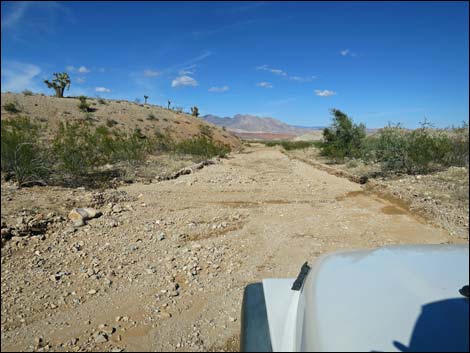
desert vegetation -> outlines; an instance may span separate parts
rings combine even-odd
[[[303,149],[311,147],[319,146],[319,142],[317,141],[299,141],[279,140],[270,140],[266,141],[262,142],[267,146],[271,147],[276,146],[280,146],[284,148],[284,149],[288,151],[292,150]]]
[[[20,110],[14,102],[10,102],[5,104],[4,105],[3,107],[7,112],[12,113],[16,113],[20,112]]]
[[[63,96],[65,88],[69,89],[71,84],[71,80],[69,76],[66,72],[61,72],[63,73],[55,73],[53,74],[54,78],[50,81],[48,80],[44,80],[44,83],[48,86],[46,87],[54,89],[57,98],[62,98]]]
[[[81,121],[61,122],[57,133],[49,140],[41,136],[40,132],[44,127],[39,123],[27,117],[21,116],[16,118],[2,121],[1,132],[1,168],[6,178],[15,180],[20,187],[37,184],[46,185],[87,185],[91,186],[106,184],[114,178],[127,174],[129,170],[143,166],[149,157],[164,154],[178,158],[185,156],[198,161],[205,158],[223,157],[230,152],[230,147],[214,140],[204,133],[186,140],[177,142],[167,135],[157,130],[153,136],[146,136],[138,127],[131,133],[112,128],[116,122],[110,118],[105,125],[92,127],[92,121],[85,120]],[[79,105],[88,105],[84,99]]]
[[[339,110],[333,109],[331,112],[333,116],[332,126],[323,130],[323,140],[319,145],[322,155],[336,162],[342,162],[353,163],[355,159],[367,164],[378,164],[384,174],[396,173],[415,174],[424,174],[441,170],[452,166],[469,168],[469,128],[467,123],[463,123],[462,126],[443,129],[436,129],[427,121],[422,122],[419,128],[412,130],[406,129],[399,125],[390,125],[368,136],[366,134],[366,127],[362,124],[355,124],[351,118]]]

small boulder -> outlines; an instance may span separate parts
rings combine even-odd
[[[96,218],[102,215],[102,212],[92,208],[75,208],[68,214],[68,218],[74,222],[74,226],[79,227],[79,226],[83,226],[86,222],[87,220],[91,219]]]

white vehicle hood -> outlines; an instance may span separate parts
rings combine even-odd
[[[468,350],[468,300],[459,293],[460,289],[469,282],[469,254],[468,245],[420,245],[390,247],[375,250],[337,253],[321,258],[309,273],[301,291],[290,291],[293,280],[264,280],[263,284],[273,351],[455,351]]]

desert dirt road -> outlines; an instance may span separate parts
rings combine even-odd
[[[240,325],[240,312],[243,290],[246,285],[264,278],[295,277],[304,261],[314,262],[320,255],[338,250],[368,248],[397,244],[430,243],[452,243],[453,239],[444,231],[430,225],[387,200],[363,192],[360,185],[326,173],[298,160],[292,160],[276,148],[253,145],[221,162],[177,179],[149,184],[134,184],[120,188],[136,199],[122,203],[123,211],[115,214],[107,213],[71,234],[56,233],[33,247],[13,252],[8,261],[2,261],[2,350],[55,350],[174,351],[237,350]],[[20,260],[27,262],[36,256],[45,256],[45,268],[28,274],[29,268],[22,269]],[[13,317],[27,306],[31,307],[21,322],[4,319],[3,314]],[[16,289],[7,290],[6,282],[13,275],[21,279]],[[67,272],[60,280],[52,281],[48,278],[58,271]],[[107,224],[112,216],[118,221],[119,226]],[[69,251],[78,241],[80,251]]]

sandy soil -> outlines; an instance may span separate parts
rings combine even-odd
[[[103,216],[74,231],[67,221],[58,222],[46,234],[45,239],[15,237],[2,248],[1,351],[25,350],[62,351],[68,350],[167,351],[237,350],[240,325],[240,312],[243,290],[247,284],[271,277],[295,277],[301,265],[307,260],[312,263],[322,254],[345,249],[371,248],[394,244],[466,242],[410,213],[399,205],[365,192],[359,184],[329,174],[301,161],[290,158],[275,148],[253,145],[242,153],[234,154],[217,164],[177,179],[144,185],[139,183],[103,192],[104,201],[96,204],[96,193],[86,190],[2,188],[1,208],[11,210],[1,221],[15,224],[20,208],[14,204],[29,198],[29,207],[46,208],[46,202],[62,202],[60,207],[47,207],[63,218],[71,205],[94,206],[103,211]],[[112,193],[119,193],[122,197],[106,198]]]

